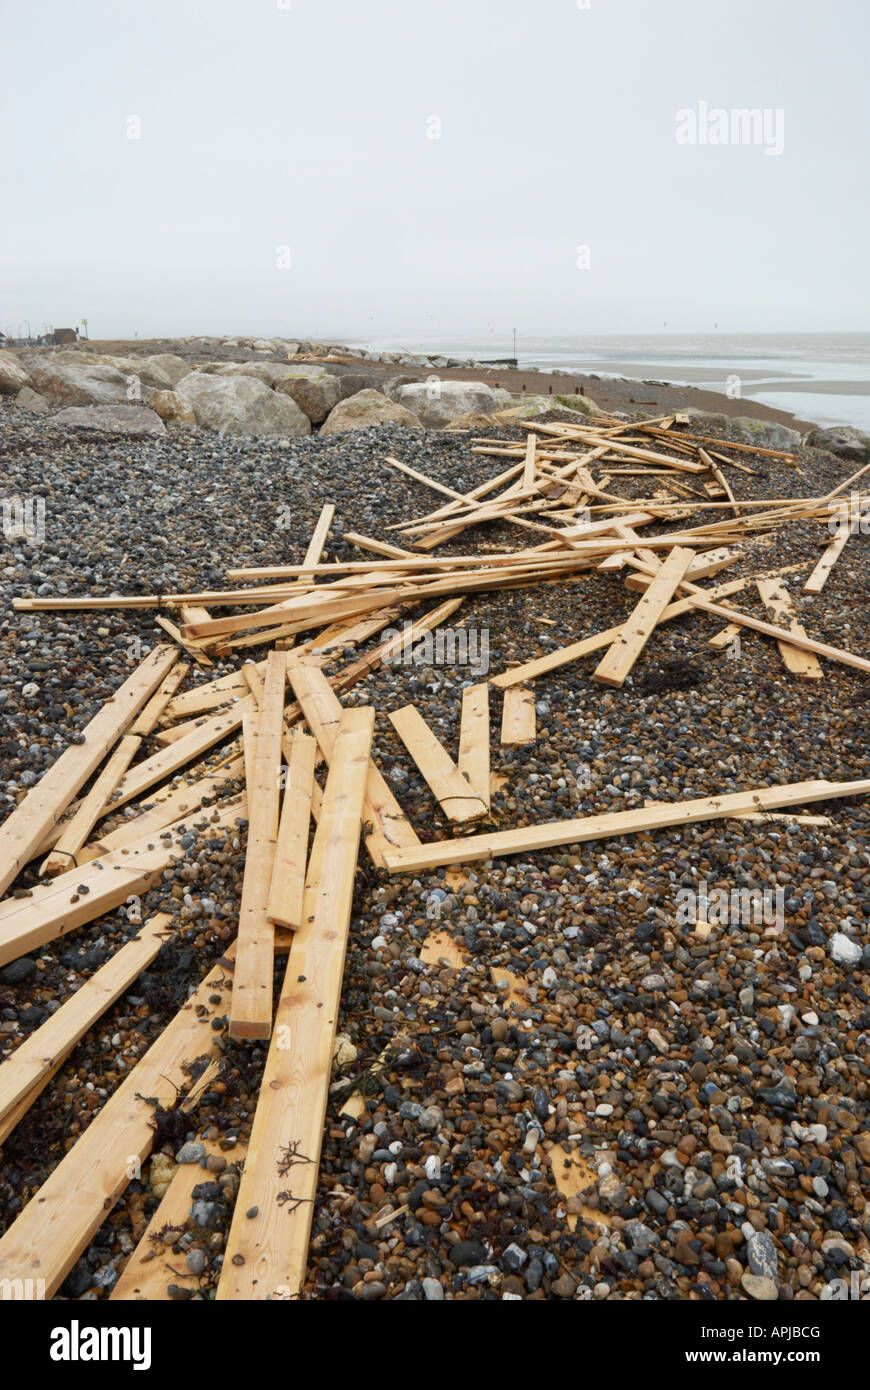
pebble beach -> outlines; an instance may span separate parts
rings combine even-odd
[[[870,1274],[870,900],[870,802],[861,797],[812,806],[827,823],[725,820],[425,874],[389,876],[360,856],[304,1298],[376,1300],[805,1300],[830,1298],[833,1281]],[[428,488],[384,469],[387,454],[463,493],[501,471],[499,459],[471,455],[467,435],[384,423],[344,433],[254,438],[197,427],[146,438],[71,436],[0,396],[0,472],[5,493],[45,498],[44,540],[8,539],[0,553],[0,819],[13,808],[162,635],[148,610],[20,614],[10,604],[19,596],[156,593],[226,587],[226,569],[299,562],[324,502],[337,506],[324,560],[358,560],[345,531],[377,536],[436,505]],[[868,680],[858,672],[825,662],[822,682],[791,676],[769,639],[745,633],[737,657],[706,644],[721,624],[700,612],[662,626],[621,690],[593,685],[588,658],[536,681],[537,741],[517,749],[499,746],[498,703],[492,702],[493,827],[505,828],[805,779],[868,777]],[[134,913],[122,908],[0,969],[0,1061],[45,1020],[156,911],[169,913],[175,930],[152,964],[83,1039],[1,1148],[0,1235],[235,936],[247,825],[214,833],[206,806],[191,822],[180,857]],[[179,1165],[198,1167],[188,1216],[153,1245],[172,1299],[213,1298],[267,1049],[223,1038],[221,1068],[193,1112],[156,1112],[154,1149],[60,1289],[60,1299],[107,1299]],[[581,574],[571,581],[469,596],[455,619],[487,637],[491,673],[622,622],[635,601],[619,580]],[[376,671],[344,696],[343,703],[376,707],[376,762],[424,842],[448,831],[441,812],[385,714],[411,701],[455,755],[463,687],[479,678],[459,665],[394,664]],[[802,596],[803,577],[819,556],[816,523],[748,540],[734,576],[800,564],[785,580],[800,618],[818,639],[864,654],[868,572],[866,540],[852,539],[819,602]],[[795,464],[752,456],[755,477],[740,476],[740,497],[822,496],[856,467],[831,452],[801,445]],[[678,918],[679,895],[699,885],[780,894],[782,925],[723,921],[700,931]],[[507,527],[487,531],[486,544],[511,549],[517,535]],[[495,441],[525,438],[507,422],[488,431]],[[35,862],[15,881],[18,893],[37,883]],[[446,544],[443,554],[468,552],[468,534]],[[203,681],[239,664],[216,662]],[[625,498],[640,480],[619,479]]]

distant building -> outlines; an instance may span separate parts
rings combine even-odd
[[[55,345],[59,345],[76,342],[78,338],[78,330],[74,328],[60,328],[54,330],[52,337],[52,341]]]

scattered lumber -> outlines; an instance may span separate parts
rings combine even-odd
[[[781,580],[770,578],[764,579],[760,578],[755,581],[757,589],[768,614],[774,622],[781,624],[804,638],[809,636],[796,618],[791,596]],[[789,643],[779,641],[778,648],[788,671],[806,678],[819,679],[823,678],[823,671],[818,659],[813,652],[798,648]]]
[[[622,686],[685,575],[692,558],[692,552],[682,547],[675,547],[642,597],[616,640],[593,673],[593,679],[610,686]]]
[[[81,849],[98,819],[104,812],[113,793],[141,745],[141,737],[134,735],[124,735],[120,741],[88,794],[79,805],[74,816],[64,827],[51,852],[41,866],[40,874],[51,877],[77,864],[77,851]]]
[[[517,746],[534,742],[536,735],[536,713],[534,689],[530,686],[511,685],[504,693],[501,732],[501,745],[506,746]]]
[[[301,927],[293,937],[234,1215],[228,1238],[217,1299],[293,1298],[304,1280],[340,997],[375,713],[366,707],[344,711],[334,743],[320,821],[314,839],[306,883]]]
[[[804,591],[811,594],[820,594],[823,588],[852,533],[852,524],[851,519],[846,519],[840,522],[835,535],[825,550],[821,558],[804,585]]]

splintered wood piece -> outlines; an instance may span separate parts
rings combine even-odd
[[[467,780],[475,794],[482,800],[488,812],[491,804],[489,688],[485,682],[463,689],[458,764],[459,770]]]
[[[343,711],[324,794],[321,819],[315,835],[306,880],[302,924],[293,938],[253,1124],[247,1156],[228,1239],[217,1295],[218,1300],[293,1298],[304,1282],[333,1056],[374,721],[371,707]]]
[[[383,868],[385,850],[401,847],[412,848],[420,843],[416,833],[375,765],[371,762],[365,789],[364,822],[372,828],[366,832],[365,844],[374,864]],[[311,730],[326,760],[330,762],[342,710],[341,704],[320,668],[294,664],[291,660],[288,669],[290,683]]]
[[[136,1171],[134,1159],[142,1163],[154,1144],[154,1104],[172,1109],[187,1080],[183,1067],[212,1052],[220,1033],[211,1026],[226,1013],[231,976],[222,962],[210,972],[95,1117],[0,1240],[0,1281],[26,1278],[44,1281],[46,1298],[51,1298],[104,1221]]]
[[[113,793],[141,745],[141,737],[128,734],[123,736],[88,794],[83,798],[71,820],[66,824],[54,847],[40,868],[40,875],[52,877],[73,867],[77,861],[77,853],[83,846],[95,824],[104,812]]]
[[[190,1219],[194,1188],[204,1181],[203,1169],[196,1162],[179,1165],[165,1193],[110,1295],[110,1301],[168,1301],[172,1299],[169,1289],[174,1287],[197,1292],[202,1277],[189,1272],[182,1256],[176,1256],[163,1240],[163,1234],[169,1230],[182,1236]],[[202,1140],[208,1156],[222,1157],[232,1163],[239,1163],[245,1157],[246,1145],[239,1143],[225,1153],[214,1140]]]
[[[420,958],[425,964],[436,965],[444,959],[452,969],[462,969],[468,963],[469,953],[466,947],[454,939],[447,930],[440,928],[429,932],[420,950]]]
[[[131,735],[144,737],[152,733],[190,669],[188,663],[178,662],[168,674],[155,694],[141,712],[129,731]]]
[[[613,687],[621,686],[632,669],[684,577],[693,553],[686,548],[676,546],[672,551],[639,601],[635,609],[623,627],[621,635],[605,655],[593,674],[595,680]]]
[[[4,1121],[12,1110],[26,1098],[32,1104],[57,1068],[84,1034],[120,996],[157,955],[164,941],[173,931],[172,918],[167,914],[157,914],[144,923],[138,937],[128,942],[103,965],[47,1020],[27,1036],[11,1056],[0,1065],[0,1121]]]
[[[177,658],[173,648],[162,645],[152,650],[128,679],[103,706],[85,728],[80,741],[66,749],[0,827],[0,891],[1,895],[37,850],[54,824],[158,688]]]
[[[461,824],[477,819],[486,814],[488,808],[485,800],[474,793],[469,784],[440,742],[413,705],[389,712],[389,719],[450,822]]]
[[[781,579],[756,579],[756,586],[769,617],[774,621],[805,638],[809,635],[796,618],[792,597]],[[781,656],[788,670],[795,674],[812,679],[822,679],[823,671],[817,656],[780,640],[778,645]]]
[[[139,815],[123,823],[117,829],[107,833],[86,847],[78,856],[80,863],[87,862],[113,850],[122,848],[147,835],[158,832],[187,815],[192,822],[201,818],[210,818],[214,813],[214,807],[202,808],[203,800],[212,798],[224,791],[228,784],[244,776],[243,758],[235,756],[216,768],[214,772],[191,783],[186,783],[164,794]]]
[[[835,536],[825,550],[821,558],[804,585],[804,592],[815,595],[821,592],[832,570],[851,535],[852,527],[851,519],[846,519],[840,522]]]
[[[284,692],[286,681],[286,653],[272,651],[268,657],[255,744],[253,783],[247,787],[248,835],[239,916],[236,962],[229,1032],[233,1040],[266,1039],[271,1034],[274,954],[274,929],[267,916],[267,906],[278,833],[280,796],[281,744],[283,729]]]
[[[264,683],[263,676],[253,663],[245,663],[242,667],[242,675],[253,697],[258,711],[262,708],[264,693]]]
[[[523,687],[512,684],[504,693],[501,732],[501,745],[506,746],[524,745],[535,741],[536,733],[536,714],[534,690],[531,686]]]
[[[623,631],[623,624],[593,635],[543,657],[522,664],[490,679],[490,684],[497,688],[506,689],[526,680],[530,680],[611,645]],[[711,599],[724,597],[744,590],[750,581],[744,579],[727,582],[706,592]],[[691,611],[691,600],[685,597],[669,605],[660,616],[659,623],[672,620]]]
[[[386,857],[386,866],[391,873],[426,870],[443,865],[465,863],[627,834],[632,834],[729,817],[735,813],[772,810],[823,800],[867,794],[870,790],[870,779],[845,782],[808,781],[599,815],[532,826],[422,845],[418,849],[390,852]]]
[[[301,927],[301,919],[317,744],[315,739],[299,730],[292,737],[278,836],[266,914],[273,924],[295,929]]]

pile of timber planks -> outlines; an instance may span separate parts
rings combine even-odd
[[[822,660],[870,673],[870,659],[814,639],[797,619],[783,576],[801,566],[701,584],[741,560],[745,537],[812,520],[826,528],[826,550],[803,589],[819,595],[870,501],[853,490],[851,516],[842,517],[843,494],[869,470],[861,469],[824,497],[744,501],[736,492],[753,472],[746,455],[791,456],[691,434],[678,415],[634,423],[608,419],[522,423],[523,441],[472,440],[470,455],[508,460],[497,476],[463,494],[389,456],[384,465],[449,500],[396,528],[410,548],[350,532],[343,535],[365,558],[337,563],[322,560],[335,507],[325,504],[300,563],[228,572],[228,590],[115,598],[16,599],[19,611],[152,610],[171,642],[156,645],[0,828],[0,895],[32,864],[44,880],[0,902],[0,965],[56,939],[147,890],[177,858],[191,827],[206,836],[248,821],[237,939],[0,1240],[0,1280],[36,1272],[55,1291],[128,1181],[125,1155],[145,1156],[152,1140],[144,1096],[173,1100],[185,1063],[214,1047],[224,994],[230,1038],[270,1044],[219,1289],[219,1299],[293,1297],[302,1290],[360,840],[374,866],[398,874],[728,817],[744,818],[870,792],[870,781],[813,780],[540,825],[480,831],[491,815],[491,693],[502,693],[501,744],[514,747],[536,740],[535,682],[559,667],[597,653],[591,680],[621,687],[662,623],[701,612],[723,620],[714,649],[744,630],[772,638],[788,673],[800,679],[823,679]],[[383,710],[454,835],[423,844],[373,757],[374,709],[343,709],[340,696],[450,619],[469,596],[493,590],[564,582],[580,575],[624,583],[634,605],[620,624],[519,664],[463,691],[456,758],[412,704]],[[0,1065],[0,1145],[5,1141],[84,1036],[174,932],[171,919],[160,913]],[[490,521],[524,531],[521,548],[433,557],[428,551]],[[135,1258],[115,1297],[138,1297],[148,1278],[145,1262]],[[649,497],[626,499],[611,490],[622,476],[655,480]],[[192,670],[239,653],[233,670],[190,684]],[[764,620],[730,604],[737,594],[762,601]],[[277,1009],[273,987],[276,955],[288,953]],[[375,647],[340,666],[346,652],[374,639]],[[174,1207],[188,1192],[181,1182],[168,1205]],[[698,511],[717,519],[692,524]],[[242,653],[267,648],[257,661]]]

